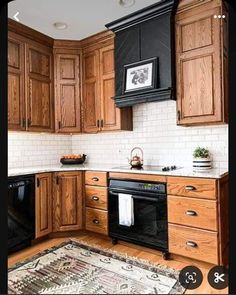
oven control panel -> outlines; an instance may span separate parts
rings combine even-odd
[[[165,193],[166,189],[166,188],[165,184],[161,184],[145,183],[139,183],[139,189],[143,191],[149,191],[161,193]]]

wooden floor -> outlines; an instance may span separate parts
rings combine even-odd
[[[175,258],[176,259],[163,260],[160,252],[142,247],[137,246],[125,243],[126,244],[118,244],[114,246],[109,239],[96,235],[89,233],[81,233],[81,234],[71,237],[94,245],[98,245],[101,247],[122,253],[126,253],[128,255],[143,259],[148,260],[154,263],[157,263],[168,266],[177,270],[180,270],[184,267],[188,265],[194,265],[200,268],[202,272],[204,277],[203,282],[200,287],[194,290],[187,290],[185,294],[228,294],[228,289],[220,290],[213,289],[208,283],[207,279],[207,275],[209,270],[212,266],[196,262],[190,264],[179,259]],[[8,265],[11,266],[18,262],[19,262],[53,246],[57,245],[68,239],[64,237],[62,238],[54,238],[48,239],[37,244],[31,247],[25,249],[9,256]]]

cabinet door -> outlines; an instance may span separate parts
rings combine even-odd
[[[115,102],[113,98],[115,94],[115,84],[114,61],[114,45],[111,45],[100,49],[100,70],[101,92],[101,127],[104,131],[120,129],[120,109],[115,107]]]
[[[176,23],[176,40],[177,76],[177,90],[178,124],[188,125],[212,123],[223,122],[222,87],[222,71],[221,48],[221,20],[213,17],[222,13],[220,7],[207,10],[205,4],[195,9],[191,9],[183,14],[185,16],[178,15]]]
[[[28,99],[27,107],[28,111],[28,118],[27,122],[29,131],[53,131],[53,107],[52,84],[52,57],[51,50],[39,44],[38,47],[31,45],[27,45],[27,67]]]
[[[100,128],[100,95],[99,86],[100,88],[99,79],[99,54],[97,50],[96,50],[89,53],[85,53],[83,57],[83,101],[83,131],[92,133],[97,132]]]
[[[25,115],[24,82],[24,43],[20,39],[15,37],[9,31],[8,46],[8,126],[9,130],[25,130]]]
[[[35,209],[36,215],[36,238],[38,238],[47,235],[52,232],[52,174],[50,173],[42,173],[44,174],[40,174],[36,175],[36,211]]]
[[[55,103],[56,107],[56,128],[57,132],[81,132],[80,102],[80,77],[79,73],[80,63],[80,59],[79,55],[71,54],[56,54],[55,58],[56,74],[55,84],[56,99]]]
[[[54,232],[63,231],[78,230],[82,228],[82,172],[67,172],[63,173],[54,173],[54,202],[53,206],[54,210],[53,229]]]

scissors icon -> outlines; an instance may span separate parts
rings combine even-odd
[[[217,272],[215,272],[214,275],[215,278],[214,281],[217,285],[219,282],[219,281],[223,282],[226,281],[222,278],[226,275],[225,274],[221,274],[221,275]]]

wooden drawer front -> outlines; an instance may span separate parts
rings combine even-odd
[[[107,235],[108,233],[108,215],[107,211],[100,210],[98,209],[86,208],[86,229],[91,231]]]
[[[107,186],[107,172],[91,171],[86,171],[85,174],[85,184],[92,185],[103,186]]]
[[[169,224],[168,228],[169,242],[169,252],[172,253],[207,262],[215,264],[218,264],[218,250],[217,237],[217,233],[203,230],[190,228],[182,226],[175,225]]]
[[[214,179],[192,178],[178,177],[168,177],[167,180],[167,190],[169,195],[174,195],[192,197],[201,198],[212,199],[216,199],[217,190],[216,189],[216,180]]]
[[[195,199],[191,198],[183,197],[172,196],[168,196],[168,222],[175,223],[183,225],[196,227],[209,230],[217,231],[217,218],[216,201],[212,200]]]
[[[107,197],[108,191],[107,193],[107,188],[90,186],[86,185],[85,189],[86,199],[86,206],[95,208],[107,210]]]

